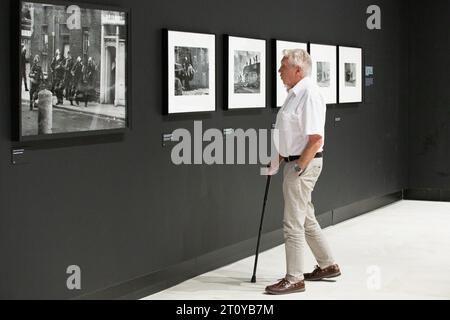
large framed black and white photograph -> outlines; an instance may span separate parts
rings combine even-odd
[[[225,40],[228,54],[227,61],[228,71],[227,80],[227,109],[256,108],[266,108],[266,40],[229,36]]]
[[[36,140],[50,138],[119,132],[128,127],[129,119],[128,78],[128,25],[129,11],[125,9],[82,4],[75,1],[63,5],[59,2],[22,1],[19,6],[20,24],[20,41],[18,50],[20,75],[19,96],[20,109],[18,117],[18,139],[23,140]]]
[[[275,43],[276,71],[275,69],[276,89],[276,107],[282,107],[287,97],[287,90],[280,77],[278,71],[281,66],[281,61],[283,58],[283,51],[287,49],[302,49],[307,50],[307,43],[276,40]]]
[[[316,44],[310,42],[309,49],[312,62],[311,79],[317,84],[326,104],[337,104],[337,47],[332,45]]]
[[[362,48],[339,46],[339,103],[359,103],[363,102],[363,88],[362,83],[363,77],[362,68],[363,70],[362,62]]]
[[[165,30],[167,43],[166,57],[167,65],[167,100],[168,104],[167,109],[167,113],[172,114],[177,113],[198,112],[215,111],[216,107],[215,82],[215,35],[211,34],[184,32],[179,31]]]

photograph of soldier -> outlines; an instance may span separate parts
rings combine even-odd
[[[350,87],[356,87],[356,63],[345,63],[345,86]]]
[[[206,48],[184,47],[175,46],[175,95],[209,95],[209,68],[208,49]]]
[[[29,76],[30,80],[31,88],[29,96],[30,98],[29,107],[31,111],[33,110],[37,96],[38,92],[42,85],[44,80],[42,69],[40,65],[40,59],[39,55],[36,55],[33,60],[33,63],[30,69],[30,73]]]
[[[22,46],[20,66],[22,89],[22,107],[21,120],[22,136],[48,134],[49,130],[40,132],[36,106],[40,90],[47,89],[52,94],[50,98],[44,107],[51,110],[51,133],[58,133],[126,128],[127,122],[127,63],[126,59],[127,45],[127,16],[125,12],[87,8],[73,2],[69,5],[56,5],[37,2],[22,2],[21,31],[21,40]],[[31,90],[29,95],[24,93],[28,90],[27,75],[24,71],[28,67],[30,71],[28,76]],[[195,76],[188,82],[184,81],[184,86],[194,88]],[[30,67],[26,65],[26,56],[34,57]],[[189,56],[189,63],[194,64],[194,57]]]
[[[70,87],[70,94],[69,99],[72,106],[73,104],[73,100],[75,100],[78,106],[82,97],[81,90],[82,92],[83,73],[84,65],[81,57],[79,56],[78,56],[76,61],[73,66],[71,70],[72,81]]]
[[[58,49],[55,54],[55,56],[52,61],[50,68],[51,68],[52,80],[52,91],[57,98],[56,105],[63,104],[64,92],[64,85],[65,67],[64,69],[65,60]]]
[[[317,83],[319,87],[329,87],[330,85],[330,62],[317,62]]]
[[[260,52],[246,51],[237,51],[237,49],[234,53],[234,93],[260,93],[260,58],[261,54]]]

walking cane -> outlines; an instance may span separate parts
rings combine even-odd
[[[253,283],[257,282],[256,281],[256,271],[258,259],[260,241],[261,233],[263,224],[264,216],[268,193],[271,179],[271,175],[268,175],[266,185],[264,198],[262,211],[258,236],[256,249],[256,253],[254,265],[253,274],[251,281]]]

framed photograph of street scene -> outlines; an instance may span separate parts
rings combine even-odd
[[[166,67],[164,80],[167,88],[166,109],[164,113],[172,114],[177,113],[199,112],[216,111],[215,78],[215,35],[211,34],[164,30],[165,36],[165,55]]]
[[[338,52],[339,68],[339,103],[363,103],[363,87],[362,83],[363,77],[363,55],[362,48],[339,46]]]
[[[19,58],[19,113],[16,118],[19,123],[17,138],[22,141],[123,132],[129,125],[129,53],[128,33],[129,23],[129,13],[127,9],[78,3],[74,1],[69,2],[39,1],[21,1],[18,6],[19,37],[17,54]]]
[[[227,76],[225,81],[226,85],[226,97],[225,106],[229,109],[256,108],[266,108],[266,40],[230,36],[226,36],[225,39],[226,64]]]
[[[311,43],[309,45],[309,50],[312,61],[311,79],[316,82],[325,100],[326,104],[337,104],[337,47],[332,45],[317,44]]]
[[[287,90],[282,81],[280,75],[278,71],[281,66],[281,61],[283,58],[283,50],[288,49],[300,49],[307,50],[307,43],[299,42],[284,41],[280,40],[275,40],[275,53],[276,65],[275,63],[276,68],[275,72],[276,86],[276,102],[275,107],[282,107],[287,97]]]

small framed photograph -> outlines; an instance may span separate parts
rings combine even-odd
[[[167,66],[165,78],[167,91],[167,102],[165,114],[216,111],[215,81],[215,34],[210,34],[165,30],[166,42],[166,58]]]
[[[307,43],[299,42],[284,41],[280,40],[275,40],[275,51],[276,62],[275,64],[276,68],[275,72],[276,86],[276,100],[275,107],[282,107],[287,97],[287,90],[282,81],[278,72],[281,65],[281,61],[283,58],[283,50],[288,49],[302,49],[307,50]]]
[[[226,82],[226,99],[225,106],[229,109],[256,108],[266,108],[266,40],[239,37],[225,36],[225,47],[228,54],[226,71],[228,71]]]
[[[130,124],[130,93],[129,82],[130,76],[129,9],[102,6],[75,1],[67,2],[48,0],[21,1],[18,14],[20,23],[19,30],[20,34],[17,52],[20,62],[18,78],[19,92],[19,106],[13,110],[19,112],[15,126],[16,136],[19,141],[38,140],[123,132]]]
[[[363,73],[363,53],[362,48],[339,46],[338,54],[339,64],[339,103],[363,103],[363,85],[362,87]]]
[[[316,44],[310,43],[309,47],[312,63],[311,77],[313,81],[315,81],[318,86],[321,93],[325,100],[326,104],[337,104],[337,47],[332,45]]]

